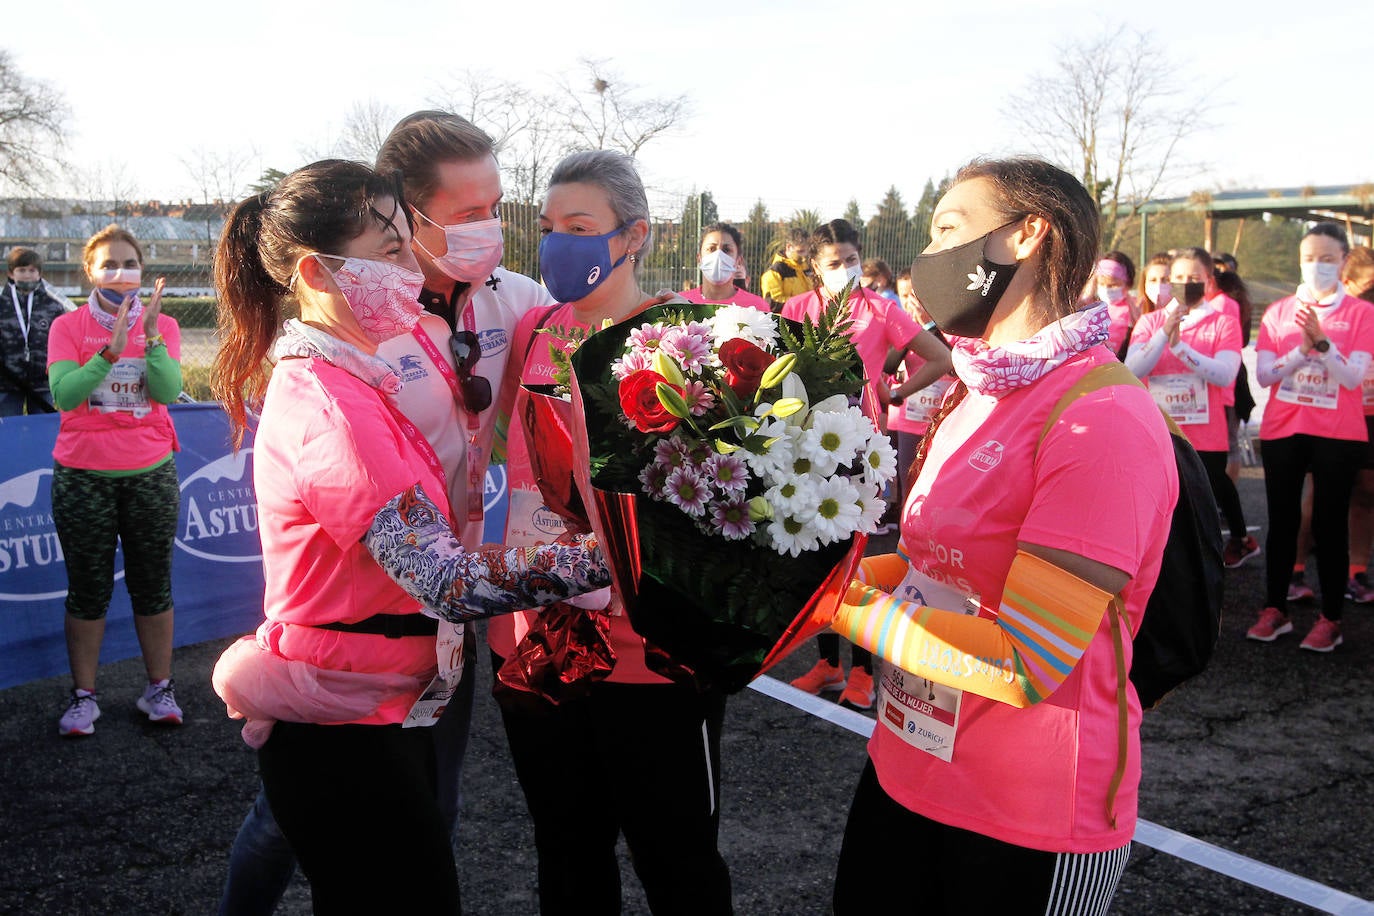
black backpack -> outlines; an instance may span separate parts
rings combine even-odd
[[[1158,579],[1147,603],[1141,627],[1133,641],[1133,660],[1129,673],[1143,709],[1153,709],[1167,693],[1206,669],[1219,637],[1224,589],[1223,543],[1213,492],[1205,469],[1198,454],[1176,424],[1165,415],[1170,430],[1179,485],[1178,496],[1162,558]],[[1142,385],[1122,363],[1113,362],[1090,369],[1054,406],[1042,432],[1042,440],[1062,413],[1078,397],[1101,388],[1119,384]]]

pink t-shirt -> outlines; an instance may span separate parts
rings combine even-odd
[[[1121,570],[1132,576],[1122,594],[1134,633],[1156,580],[1178,490],[1168,429],[1148,393],[1134,386],[1112,386],[1075,400],[1037,449],[1045,419],[1062,394],[1091,367],[1115,358],[1105,347],[1094,347],[1026,387],[997,398],[971,393],[947,418],[934,439],[927,462],[911,487],[903,513],[902,542],[914,569],[985,608],[997,608],[1018,541],[1069,551]],[[1105,613],[1096,635],[1066,680],[1043,702],[1021,709],[964,692],[950,763],[910,746],[881,720],[868,747],[884,791],[906,808],[945,824],[1035,849],[1082,853],[1118,848],[1130,839],[1135,829],[1140,762],[1140,709],[1134,688],[1128,688],[1128,750],[1124,777],[1116,797],[1117,825],[1112,829],[1106,814],[1108,787],[1118,761],[1117,676],[1110,615]],[[1123,639],[1129,670],[1131,642]]]
[[[179,447],[167,406],[148,398],[143,326],[141,318],[129,329],[127,345],[105,379],[88,400],[70,411],[63,411],[53,455],[56,462],[67,467],[101,471],[132,470],[153,466]],[[53,319],[48,340],[48,366],[61,361],[72,361],[83,365],[111,340],[112,335],[91,316],[89,304]],[[172,360],[180,359],[180,328],[173,318],[160,313],[157,324]],[[117,386],[142,388],[142,396],[129,398],[126,405],[112,389]],[[109,403],[102,407],[97,403],[108,397]],[[102,393],[107,386],[112,390],[108,395]]]
[[[1368,441],[1361,386],[1350,390],[1337,384],[1320,361],[1310,360],[1292,376],[1271,387],[1259,435],[1262,441],[1302,434],[1345,440]],[[1327,336],[1338,350],[1347,356],[1358,351],[1374,353],[1374,306],[1346,294],[1320,321]],[[1302,342],[1302,332],[1295,318],[1300,301],[1296,295],[1273,302],[1264,313],[1255,349],[1283,357]]]
[[[418,483],[442,509],[445,505],[445,484],[406,437],[378,392],[344,370],[321,359],[282,359],[273,372],[254,444],[254,473],[265,574],[265,614],[269,621],[290,625],[273,628],[270,645],[280,655],[326,669],[399,673],[423,678],[436,667],[434,636],[399,638],[318,629],[314,625],[333,622],[357,622],[377,614],[415,614],[422,606],[389,578],[360,542],[378,510],[393,497]],[[360,724],[401,723],[419,691],[396,695]]]
[[[524,546],[552,542],[563,532],[563,525],[555,513],[544,503],[529,458],[529,438],[524,422],[528,392],[515,393],[515,404],[508,436],[508,462],[509,510],[507,524],[507,544]],[[532,310],[519,324],[512,338],[513,361],[523,360],[522,385],[545,386],[554,384],[554,367],[549,355],[549,345],[556,343],[570,353],[571,348],[550,335],[539,333],[529,342],[536,326],[548,328],[589,328],[576,318],[573,305],[559,305],[551,315],[540,309]],[[668,683],[667,679],[650,671],[646,665],[643,639],[635,632],[628,617],[621,611],[620,599],[612,594],[610,606],[614,613],[610,620],[610,642],[616,654],[616,662],[607,680],[616,683]],[[528,631],[537,611],[525,611],[491,618],[487,626],[488,642],[491,650],[503,658],[509,657]],[[566,403],[564,417],[574,423],[571,405]]]
[[[1203,451],[1228,451],[1228,437],[1225,394],[1234,390],[1234,385],[1218,386],[1204,383],[1167,347],[1153,369],[1143,379],[1162,408],[1170,411],[1196,450]],[[1207,311],[1192,324],[1180,328],[1180,339],[1203,356],[1213,357],[1222,352],[1233,351],[1239,356],[1241,348],[1241,332],[1236,320],[1207,306]],[[1191,422],[1169,404],[1168,398],[1184,392],[1184,384],[1169,384],[1174,381],[1205,386],[1207,402],[1206,422]],[[1144,344],[1163,326],[1168,314],[1162,310],[1143,315],[1132,334],[1132,344]]]
[[[1108,339],[1106,344],[1113,353],[1119,352],[1122,344],[1127,340],[1131,333],[1132,327],[1132,305],[1128,293],[1127,297],[1116,303],[1107,303],[1109,322]]]
[[[761,311],[772,313],[767,302],[761,297],[736,287],[734,293],[728,298],[724,300],[707,300],[701,287],[683,291],[680,295],[691,302],[703,304],[731,304],[752,307]]]
[[[879,415],[877,386],[884,383],[882,369],[889,347],[904,347],[921,331],[921,327],[898,303],[861,287],[850,296],[852,325],[849,334],[863,365],[866,378],[866,395],[862,404],[865,414],[876,420]],[[804,315],[817,321],[825,305],[820,292],[814,291],[790,298],[779,313],[785,318],[800,322]]]

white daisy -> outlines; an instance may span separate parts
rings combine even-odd
[[[859,527],[862,517],[857,489],[845,478],[833,477],[822,482],[813,489],[815,513],[808,521],[815,528],[821,544],[827,544],[847,537]]]
[[[876,531],[887,508],[887,503],[880,495],[880,490],[877,486],[866,483],[862,483],[856,486],[856,491],[858,495],[857,502],[861,516],[855,530],[865,533],[872,533]]]
[[[791,478],[769,488],[764,494],[765,498],[773,508],[775,517],[791,515],[807,521],[816,511],[817,500],[815,483],[810,477],[800,476]]]
[[[790,554],[795,557],[804,552],[815,550],[819,545],[815,529],[808,523],[789,516],[783,516],[774,519],[768,526],[768,533],[772,541],[773,548],[780,554]]]
[[[866,444],[867,437],[872,428],[871,422],[858,411],[819,411],[813,410],[809,427],[802,436],[798,444],[798,455],[811,461],[811,472],[829,477],[837,468],[851,463],[859,450]]]
[[[875,430],[869,436],[863,454],[863,461],[865,477],[870,483],[880,486],[894,479],[898,473],[897,462],[897,451],[893,449],[889,437]]]

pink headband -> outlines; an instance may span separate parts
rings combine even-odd
[[[1104,258],[1098,262],[1096,270],[1097,274],[1113,278],[1125,283],[1127,279],[1127,272],[1125,266],[1114,260]]]

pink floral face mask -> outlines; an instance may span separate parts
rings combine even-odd
[[[316,253],[315,257],[342,260],[344,264],[332,275],[365,335],[376,344],[409,333],[415,327],[424,311],[418,300],[424,281],[423,274],[391,262]]]

